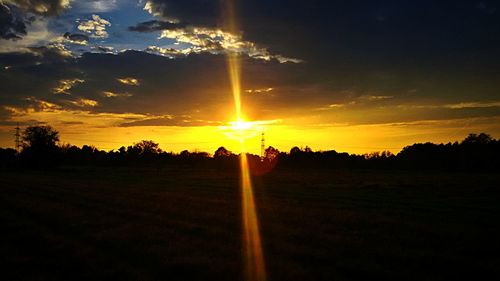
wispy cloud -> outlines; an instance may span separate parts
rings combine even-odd
[[[390,99],[394,98],[394,96],[382,95],[363,95],[359,97],[358,100],[363,101],[378,101]]]
[[[95,107],[99,105],[100,104],[96,101],[91,99],[80,98],[74,101],[70,101],[70,103],[76,106],[81,107]]]
[[[110,91],[104,91],[100,94],[103,96],[107,98],[127,97],[131,97],[133,95],[129,93],[118,93]]]
[[[66,79],[60,80],[58,86],[54,88],[53,89],[53,93],[56,94],[64,94],[68,95],[72,94],[68,91],[71,89],[76,85],[82,83],[86,82],[82,79],[74,78],[76,79]]]
[[[130,77],[126,77],[124,78],[117,78],[117,82],[118,81],[123,84],[133,86],[139,86],[140,84],[139,80],[135,78]]]
[[[57,111],[62,110],[61,106],[54,103],[39,99],[35,97],[29,97],[24,100],[29,103],[28,107],[24,109],[20,108],[17,108],[17,112],[19,113],[24,111],[25,113],[42,112],[53,112]]]
[[[448,104],[443,106],[443,107],[453,109],[475,108],[483,108],[496,107],[500,107],[500,101],[494,101],[490,102],[464,102],[453,104]]]
[[[91,12],[109,12],[118,8],[119,4],[119,0],[86,0],[84,1],[75,1],[77,2],[71,4],[72,8],[79,11],[80,12],[90,13]]]
[[[399,108],[407,108],[428,109],[463,109],[486,108],[491,108],[500,107],[500,101],[485,101],[481,102],[480,101],[476,102],[462,102],[446,104],[424,104],[402,105],[398,105]]]
[[[83,34],[81,34],[66,32],[63,36],[65,43],[75,44],[80,45],[87,45],[89,40],[89,38],[87,35]]]
[[[268,88],[254,89],[249,89],[245,90],[246,93],[253,94],[267,94],[273,91],[275,89],[271,87]]]

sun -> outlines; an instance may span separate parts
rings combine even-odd
[[[246,121],[244,118],[239,118],[235,121],[229,122],[222,126],[219,126],[219,129],[229,138],[233,140],[241,141],[261,135],[269,126],[275,125],[281,123],[281,119],[267,120]]]
[[[236,120],[238,121],[230,122],[231,126],[231,129],[234,131],[245,131],[250,130],[254,127],[253,126],[252,122],[248,122],[241,119]]]
[[[250,138],[254,137],[259,134],[259,130],[262,130],[261,126],[256,122],[247,121],[239,117],[236,121],[230,122],[225,126],[221,126],[220,128],[228,138],[239,141],[243,141]]]

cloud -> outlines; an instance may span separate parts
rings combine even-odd
[[[149,32],[175,29],[180,28],[186,28],[185,24],[159,20],[152,20],[150,21],[142,22],[128,28],[129,31],[140,32]]]
[[[7,40],[2,40],[0,43],[0,53],[21,52],[31,52],[30,48],[37,47],[50,47],[50,45],[58,44],[62,44],[62,41],[66,40],[60,34],[60,32],[55,32],[51,30],[50,23],[50,19],[40,16],[30,17],[30,21],[26,28],[26,35],[22,35],[19,39]]]
[[[454,104],[450,104],[444,105],[445,108],[456,109],[478,108],[500,107],[500,101],[494,101],[490,102],[463,102]]]
[[[421,104],[403,105],[399,105],[400,108],[404,108],[408,109],[410,108],[425,109],[449,109],[456,110],[479,109],[485,109],[492,108],[490,109],[500,108],[500,101],[476,101],[474,102],[462,102],[445,104],[441,103],[429,104]]]
[[[111,98],[124,97],[131,97],[132,95],[133,94],[125,93],[118,93],[110,91],[103,91],[101,95],[107,98]]]
[[[37,20],[39,21],[46,17],[50,17],[58,15],[65,9],[69,8],[69,0],[5,0],[0,2],[0,39],[13,40],[18,40],[27,35],[27,27]]]
[[[161,16],[173,22],[186,22],[191,25],[206,26],[214,27],[216,22],[220,16],[218,12],[220,9],[220,1],[188,0],[180,1],[164,0],[147,0],[143,9],[156,16]]]
[[[84,83],[85,81],[82,79],[74,78],[76,79],[66,79],[60,80],[58,86],[54,88],[53,89],[53,93],[56,94],[63,94],[70,95],[69,90],[73,88],[76,84]]]
[[[245,90],[246,93],[253,94],[267,94],[274,90],[274,88],[270,87],[266,88],[256,89],[249,89]]]
[[[26,24],[25,20],[18,15],[8,6],[0,2],[0,38],[5,39],[13,39],[11,40],[21,39],[21,37],[27,34],[26,29]]]
[[[87,45],[89,40],[89,38],[87,35],[83,34],[74,33],[66,32],[63,36],[66,40],[66,42],[74,44],[83,45]]]
[[[4,4],[12,5],[24,11],[36,14],[50,16],[58,15],[64,10],[70,7],[70,0],[4,0]]]
[[[51,102],[39,99],[36,97],[30,96],[32,97],[24,98],[28,105],[29,106],[24,109],[24,114],[35,112],[52,112],[62,110],[61,106]],[[17,111],[20,115],[23,111],[23,109],[17,108]]]
[[[37,3],[45,1],[2,1],[7,17],[0,17],[1,36],[11,38],[0,43],[0,83],[1,87],[0,106],[51,109],[47,104],[31,105],[24,99],[31,97],[60,107],[64,110],[85,110],[92,114],[112,114],[131,113],[159,118],[165,124],[177,124],[183,120],[205,120],[207,116],[216,121],[222,121],[232,117],[232,96],[227,75],[226,54],[236,52],[241,54],[242,89],[248,90],[244,98],[245,113],[249,119],[297,118],[319,123],[364,123],[371,118],[379,122],[428,118],[499,114],[494,100],[500,86],[497,77],[498,53],[498,17],[478,17],[458,8],[465,1],[444,4],[425,1],[360,4],[354,1],[307,1],[289,0],[285,6],[281,1],[258,0],[237,1],[236,11],[239,29],[227,30],[220,13],[222,1],[192,0],[151,0],[146,2],[145,8],[158,17],[148,21],[140,11],[130,11],[128,5],[119,18],[116,13],[99,14],[120,6],[121,1],[72,1],[73,8],[58,19],[48,18],[62,12],[44,12],[19,3]],[[101,15],[90,20],[102,24],[102,16],[112,21],[117,33],[110,31],[106,23],[99,36],[109,33],[105,45],[93,44],[91,37],[99,33],[93,22],[85,31],[67,29],[77,15],[86,17],[93,14]],[[54,88],[59,86],[61,80],[71,80],[75,77],[85,78],[85,83],[77,83],[62,92],[72,93],[54,95]],[[140,87],[134,87],[133,83],[122,83],[116,79],[133,78],[140,82]],[[176,117],[176,122],[164,120],[163,115],[181,116],[188,115],[192,118]],[[96,101],[98,106],[84,105],[79,99]],[[139,21],[144,21],[128,29],[137,33],[123,32],[127,26]],[[303,59],[304,63],[278,63],[292,61],[291,57]],[[27,36],[21,26],[15,28],[16,22],[25,24]],[[379,15],[384,18],[383,22],[375,20]],[[84,10],[83,6],[98,10]],[[431,8],[433,13],[424,16]]]
[[[162,17],[165,20],[155,20],[139,23],[137,25],[129,27],[130,31],[148,32],[157,31],[161,31],[160,39],[165,38],[175,40],[177,44],[188,45],[187,47],[182,47],[180,52],[176,52],[177,49],[156,47],[150,47],[148,50],[154,53],[171,57],[193,53],[197,53],[208,52],[214,54],[237,53],[244,54],[255,59],[268,60],[276,60],[282,63],[302,63],[302,59],[290,57],[277,53],[271,52],[264,46],[243,38],[243,33],[238,30],[230,30],[226,29],[224,24],[219,24],[222,18],[220,13],[216,12],[220,10],[220,3],[216,1],[186,0],[188,1],[150,0],[145,3],[144,9],[156,16]]]
[[[0,83],[3,89],[0,98],[0,105],[25,109],[34,108],[46,110],[83,110],[93,114],[137,114],[146,117],[122,121],[116,124],[142,121],[134,125],[157,124],[184,126],[214,122],[229,122],[233,117],[233,103],[225,56],[202,53],[193,53],[172,59],[137,51],[118,52],[114,54],[86,53],[77,58],[62,56],[57,49],[33,49],[30,53],[0,54],[0,65],[11,66],[6,70],[0,68]],[[500,115],[497,107],[469,108],[473,106],[484,106],[490,102],[479,97],[474,101],[480,104],[468,104],[468,108],[458,109],[445,108],[444,105],[458,104],[443,99],[437,108],[398,107],[398,104],[417,105],[425,101],[422,88],[408,85],[407,90],[395,87],[391,84],[381,84],[379,89],[370,84],[351,84],[360,81],[369,81],[370,75],[358,73],[354,77],[341,73],[328,79],[311,70],[310,64],[282,64],[275,60],[267,61],[253,59],[247,56],[241,56],[242,89],[251,90],[244,97],[245,117],[249,120],[283,119],[284,124],[318,124],[337,123],[360,124],[443,118],[452,118]],[[76,77],[86,81],[66,90],[72,95],[53,95],[53,89],[62,80],[72,80]],[[33,97],[46,103],[27,103],[25,97]],[[417,88],[419,95],[408,95],[408,90]],[[175,120],[165,120],[166,115],[174,116]],[[123,83],[116,79],[127,79],[131,82]],[[136,79],[140,87],[129,85],[136,83],[131,79]],[[326,106],[329,110],[314,110]]]
[[[76,101],[81,98],[96,101],[99,106],[88,107],[90,111],[118,113],[127,112],[158,115],[173,114],[177,116],[190,115],[195,120],[203,120],[209,115],[215,120],[224,120],[231,117],[227,107],[233,102],[226,69],[226,57],[208,54],[190,54],[175,60],[138,51],[128,51],[115,54],[86,53],[77,58],[52,55],[54,60],[47,58],[49,50],[41,49],[39,55],[34,53],[21,53],[0,55],[0,62],[11,67],[7,70],[0,70],[0,83],[8,89],[0,99],[0,105],[23,106],[22,98],[35,95],[39,100],[47,101],[65,108],[71,108],[83,104]],[[263,89],[270,85],[283,86],[283,79],[298,80],[294,78],[278,77],[285,74],[284,70],[295,65],[282,65],[275,61],[268,62],[241,57],[245,73],[258,73],[263,77],[251,75],[244,80],[244,88]],[[260,95],[253,95],[252,102],[258,102]],[[54,95],[54,87],[56,92],[61,94]],[[36,60],[43,63],[35,64]],[[81,84],[80,79],[86,81]],[[68,100],[78,103],[69,103]]]
[[[180,127],[203,126],[220,126],[224,124],[220,121],[209,120],[199,119],[193,119],[189,116],[182,116],[178,117],[170,115],[158,117],[153,116],[140,120],[129,122],[120,123],[120,127],[125,127],[148,126],[176,126]]]
[[[75,1],[77,2],[71,4],[74,9],[79,11],[80,12],[84,13],[109,12],[115,10],[119,7],[119,0],[86,0],[82,1]]]
[[[145,52],[153,54],[167,57],[172,58],[174,58],[187,55],[191,53],[191,49],[182,50],[171,48],[165,48],[157,46],[150,46],[145,49]]]
[[[113,47],[109,46],[102,46],[96,45],[98,46],[92,46],[91,49],[99,53],[106,53],[111,54],[115,53],[115,49]]]
[[[91,99],[80,98],[74,101],[69,101],[74,105],[80,107],[95,107],[99,105],[100,104],[96,101]]]
[[[380,95],[363,95],[358,98],[361,101],[379,101],[386,100],[394,98],[394,96]]]
[[[236,25],[229,24],[231,20],[226,9],[229,1],[185,0],[181,1],[169,0],[147,0],[144,9],[155,16],[160,17],[168,22],[179,23],[202,30],[207,30],[227,32],[233,32],[232,37],[239,37],[240,42],[248,42],[246,48],[261,53],[261,58],[268,57],[267,53],[273,54],[279,62],[294,62],[309,61],[302,56],[290,55],[297,52],[290,52],[295,46],[282,39],[287,38],[297,38],[292,41],[298,41],[303,45],[315,44],[319,38],[323,40],[324,36],[317,36],[317,26],[311,26],[311,21],[307,17],[307,13],[320,11],[320,14],[310,14],[316,20],[330,18],[328,11],[332,10],[328,8],[320,8],[326,1],[319,1],[321,5],[314,4],[296,0],[287,1],[287,6],[277,1],[260,0],[248,1],[236,1],[235,8],[236,19],[241,29],[235,30]],[[306,32],[311,33],[312,36],[305,41],[299,41],[303,39]],[[319,6],[315,9],[311,9],[311,6]],[[294,32],[294,36],[290,36],[290,32]]]
[[[200,53],[206,52],[215,54],[234,53],[245,54],[252,58],[268,61],[275,59],[281,63],[299,63],[303,61],[299,59],[285,57],[281,55],[273,55],[265,48],[257,46],[255,43],[243,40],[241,35],[237,35],[221,30],[223,29],[204,28],[190,27],[171,29],[164,29],[161,33],[160,38],[165,38],[172,39],[179,43],[189,44],[189,47],[182,49],[181,54]],[[173,48],[168,51],[175,51]]]
[[[131,86],[139,86],[140,84],[139,80],[135,78],[129,77],[125,77],[123,78],[117,78],[117,82],[118,81],[123,84]]]
[[[98,15],[94,14],[95,15],[92,15],[91,19],[85,20],[79,20],[78,30],[82,31],[88,34],[90,34],[90,37],[95,38],[107,38],[108,34],[105,28],[112,25],[109,21],[102,18]]]
[[[320,111],[324,111],[341,109],[345,109],[349,107],[365,107],[378,106],[394,98],[394,96],[384,95],[362,95],[355,97],[356,93],[351,91],[344,91],[343,94],[347,95],[343,97],[344,101],[343,103],[332,103],[319,107],[314,110]]]

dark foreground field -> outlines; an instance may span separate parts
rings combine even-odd
[[[240,192],[237,173],[181,169],[160,171],[107,169],[64,169],[56,172],[0,172],[0,248],[1,280],[238,280],[242,277]],[[261,228],[268,280],[500,280],[500,176],[493,174],[461,174],[351,171],[323,172],[280,171],[253,179]]]

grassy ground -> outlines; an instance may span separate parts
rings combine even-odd
[[[181,169],[157,171],[116,169],[64,169],[52,172],[0,172],[0,259],[2,280],[233,280],[242,279],[240,192],[237,173]],[[269,280],[450,280],[455,279],[500,280],[500,174],[465,174],[350,171],[325,172],[278,171],[253,179]]]

